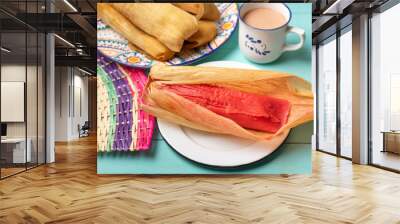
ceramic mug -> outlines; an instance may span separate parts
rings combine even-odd
[[[303,29],[297,27],[293,27],[288,25],[291,19],[291,12],[287,5],[282,3],[243,3],[239,10],[239,46],[242,53],[249,59],[257,63],[267,63],[272,62],[279,58],[283,52],[300,50],[304,44],[304,39],[305,33]],[[262,29],[253,27],[245,23],[243,19],[246,14],[251,10],[256,9],[257,8],[269,8],[278,12],[285,17],[285,23],[276,28],[270,29]],[[297,34],[300,40],[299,43],[289,45],[285,43],[286,35],[289,33]]]

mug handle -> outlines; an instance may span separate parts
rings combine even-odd
[[[301,48],[304,44],[305,31],[303,29],[296,27],[288,26],[288,28],[286,32],[286,34],[291,33],[295,33],[300,38],[300,42],[295,44],[287,45],[287,44],[283,47],[283,51],[295,51]]]

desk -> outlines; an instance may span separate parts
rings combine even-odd
[[[398,131],[383,131],[381,132],[383,135],[383,148],[382,152],[390,152],[398,154],[400,154],[400,132]]]
[[[27,149],[25,153],[25,138],[4,138],[6,139],[1,139],[2,151],[2,157],[5,158],[7,163],[21,163],[30,162],[31,160],[31,145],[32,143],[30,138],[27,138],[26,142],[28,143],[26,149]]]

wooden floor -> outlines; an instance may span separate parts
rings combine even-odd
[[[400,154],[397,154],[389,152],[382,152],[378,150],[375,150],[373,156],[373,162],[376,164],[387,167],[397,170],[400,170]]]
[[[24,166],[23,168],[1,168],[1,173],[2,177],[6,177],[12,175],[26,170]]]
[[[246,175],[224,176],[97,176],[96,171],[96,143],[94,138],[86,138],[80,141],[57,145],[56,155],[57,163],[40,167],[0,181],[0,223],[158,223],[308,223],[400,223],[400,175],[372,167],[353,165],[348,161],[318,152],[313,154],[314,171],[313,175],[250,176]]]

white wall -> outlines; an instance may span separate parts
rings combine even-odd
[[[40,163],[44,163],[44,146],[45,148],[44,136],[45,132],[44,127],[45,122],[44,119],[44,94],[45,90],[43,89],[44,85],[43,79],[44,75],[40,66],[37,67],[28,65],[27,67],[23,64],[3,64],[1,67],[1,81],[4,82],[25,82],[27,94],[26,99],[26,105],[22,109],[24,113],[26,109],[27,120],[22,122],[7,122],[7,137],[12,138],[25,138],[25,134],[29,140],[30,139],[32,154],[32,161],[35,162],[37,157]],[[10,110],[10,108],[1,108],[1,110]],[[40,153],[38,157],[36,153]],[[24,79],[27,78],[27,81]]]
[[[55,105],[55,141],[67,141],[79,138],[78,137],[78,124],[83,125],[84,122],[88,120],[88,78],[82,75],[85,75],[75,68],[69,67],[56,67],[55,78],[56,78]],[[80,104],[82,108],[79,108]]]
[[[14,64],[11,64],[7,65],[2,65],[1,68],[1,80],[4,81],[16,81],[25,82],[25,64],[23,65]],[[7,137],[25,137],[25,123],[23,122],[14,122],[10,123],[7,123]],[[6,108],[1,108],[2,110],[6,110]]]
[[[16,64],[6,64],[1,66],[1,81],[5,82],[10,81],[26,82],[25,77],[26,75],[26,68],[29,75],[30,74],[36,74],[36,67],[32,66],[27,66],[27,69],[24,65]],[[7,137],[25,137],[25,122],[7,122]],[[36,107],[36,88],[28,88],[27,98],[27,102],[28,106]],[[36,121],[37,117],[36,113],[27,113],[29,125],[28,123],[28,128],[35,126],[36,131]],[[29,80],[29,85],[36,85],[36,80]],[[0,108],[3,110],[7,110],[7,108]],[[33,102],[34,102],[34,105],[28,105]],[[30,137],[29,134],[30,133],[28,130],[28,137]],[[31,89],[34,92],[30,92]]]
[[[25,63],[24,65],[12,64],[1,65],[2,73],[1,72],[2,77],[2,81],[18,81],[25,82]],[[28,66],[28,70],[32,69],[32,66]]]
[[[69,95],[70,75],[70,71],[68,67],[56,67],[55,70],[55,141],[68,141],[69,137],[68,132],[69,134],[69,105],[68,101],[70,100]]]
[[[71,128],[72,126],[71,133],[71,134],[73,138],[77,138],[79,137],[78,128],[77,129],[78,125],[83,125],[85,121],[88,121],[88,78],[80,75],[83,74],[79,72],[77,76],[76,71],[78,70],[75,70],[74,81],[73,86],[74,84],[74,90],[73,92],[74,96],[72,96],[74,100],[74,107],[72,111]]]

